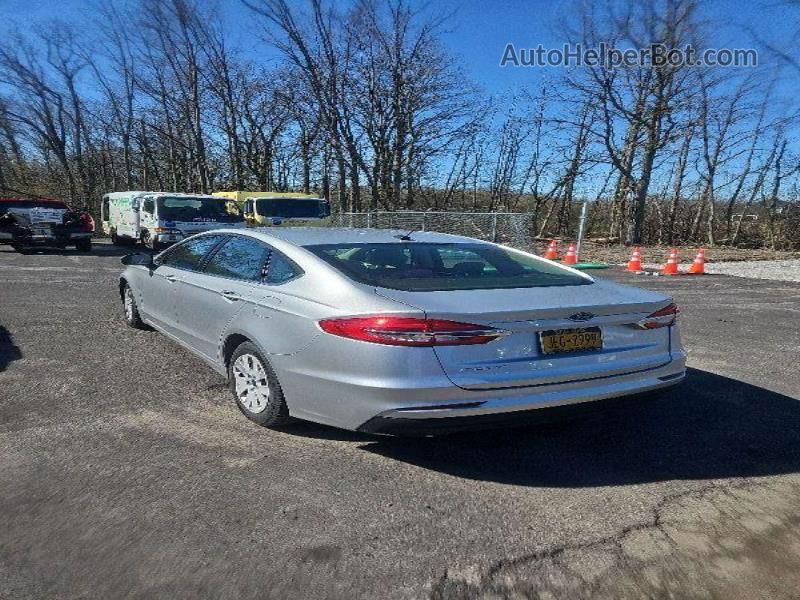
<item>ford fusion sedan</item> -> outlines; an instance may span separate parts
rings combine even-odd
[[[139,329],[150,325],[200,357],[227,379],[235,402],[246,417],[263,426],[280,426],[295,418],[379,434],[425,433],[519,423],[567,407],[580,410],[612,399],[662,390],[684,379],[685,359],[677,322],[678,309],[668,296],[599,279],[521,251],[465,237],[428,232],[318,228],[219,230],[193,236],[154,257],[138,253],[125,257],[119,287],[128,324]]]

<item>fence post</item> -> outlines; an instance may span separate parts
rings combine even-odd
[[[372,214],[369,210],[367,213],[367,228],[371,228],[372,226],[372,219],[371,221]]]
[[[426,213],[424,212],[423,211],[422,216],[421,231],[426,231]]]
[[[491,237],[493,242],[496,243],[497,241],[497,214],[493,212],[492,219],[492,230]]]

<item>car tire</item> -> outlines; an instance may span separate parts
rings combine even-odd
[[[239,410],[250,420],[264,427],[280,427],[293,421],[275,372],[254,343],[244,341],[234,351],[229,361],[228,368],[229,387]]]
[[[148,329],[148,327],[141,318],[132,290],[129,285],[125,284],[122,291],[122,297],[126,323],[131,327],[135,329]]]
[[[80,239],[75,241],[75,247],[77,251],[86,252],[91,252],[92,248],[92,241],[89,237],[85,239]]]

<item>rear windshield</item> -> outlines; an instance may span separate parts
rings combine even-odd
[[[310,245],[306,248],[354,280],[373,286],[410,291],[471,290],[583,285],[592,283],[591,279],[571,273],[557,266],[537,259],[524,253],[492,245],[475,243],[411,243],[339,244]]]
[[[255,201],[259,216],[270,217],[293,218],[321,218],[330,215],[329,203],[322,199],[298,199],[294,198],[282,199],[259,199]]]

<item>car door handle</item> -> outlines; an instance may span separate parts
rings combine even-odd
[[[169,274],[168,274],[164,276],[166,280],[172,283],[176,282],[179,280],[178,279],[175,275]]]
[[[241,296],[233,291],[224,290],[220,292],[220,295],[227,300],[232,301],[237,301],[241,299]]]

